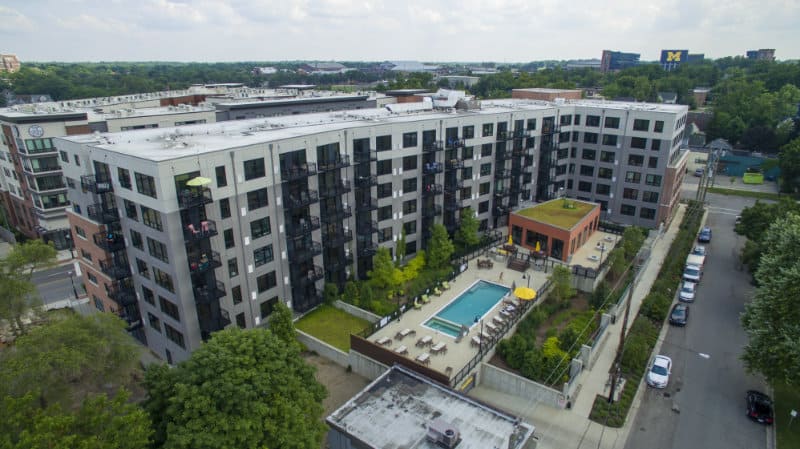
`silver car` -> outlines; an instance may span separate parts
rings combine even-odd
[[[679,300],[683,302],[694,302],[695,298],[697,284],[693,282],[684,281],[681,288],[679,292]]]

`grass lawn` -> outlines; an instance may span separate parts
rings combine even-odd
[[[750,197],[760,199],[779,200],[781,196],[787,196],[784,194],[765,192],[744,190],[715,187],[709,187],[708,192],[732,196]]]
[[[795,419],[789,427],[790,413],[792,409],[800,411],[800,389],[782,384],[778,384],[774,386],[774,391],[776,430],[777,448],[800,448],[800,417]]]
[[[354,316],[332,306],[324,304],[319,307],[299,320],[295,324],[296,328],[346,352],[350,350],[350,334],[359,332],[369,325],[368,321]]]
[[[522,216],[544,223],[556,226],[565,229],[570,229],[574,226],[590,212],[594,209],[597,205],[575,200],[568,199],[567,203],[573,205],[573,208],[564,208],[564,199],[555,199],[535,206],[515,212]]]

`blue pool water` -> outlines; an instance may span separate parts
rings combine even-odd
[[[484,314],[494,307],[510,290],[506,287],[484,281],[478,281],[456,298],[424,324],[429,327],[452,336],[457,336],[461,325],[469,327],[473,325],[476,317],[482,318]]]

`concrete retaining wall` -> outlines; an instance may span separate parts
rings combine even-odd
[[[349,363],[352,369],[352,371],[370,380],[374,380],[386,371],[388,367],[356,351],[350,351],[349,356]]]
[[[315,352],[321,356],[328,359],[341,366],[347,368],[350,363],[348,354],[312,336],[301,331],[297,330],[297,339],[311,351]]]
[[[480,384],[497,391],[511,395],[521,397],[533,401],[539,401],[554,408],[564,408],[566,405],[566,399],[562,392],[529,380],[483,362],[480,366],[480,372],[478,378]]]
[[[366,320],[372,323],[379,321],[381,317],[370,312],[357,307],[339,300],[333,303],[333,306],[348,313],[352,315]]]

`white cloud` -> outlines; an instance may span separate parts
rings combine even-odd
[[[32,21],[24,14],[14,9],[4,6],[0,6],[0,33],[8,33],[32,31],[34,29]]]

